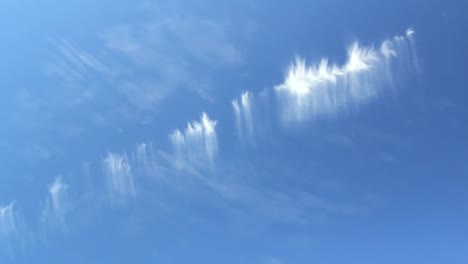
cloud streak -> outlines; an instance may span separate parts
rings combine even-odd
[[[55,62],[48,65],[46,69],[46,73],[53,76],[58,76],[64,80],[69,84],[73,85],[77,85],[92,74],[102,74],[108,76],[113,74],[109,68],[97,58],[91,54],[78,48],[70,42],[65,40],[55,43],[61,58]]]
[[[13,201],[8,204],[0,206],[0,253],[5,253],[12,257],[16,249],[24,247],[27,240],[24,218],[23,215],[17,206],[16,201]]]
[[[212,79],[210,71],[217,68],[228,68],[242,63],[242,55],[236,46],[228,24],[195,16],[190,12],[184,12],[182,7],[176,9],[160,4],[150,7],[144,9],[143,15],[150,14],[153,18],[139,23],[128,23],[116,25],[103,32],[100,36],[108,50],[114,53],[116,58],[123,59],[124,65],[118,65],[124,78],[128,80],[121,87],[121,91],[128,99],[130,104],[140,110],[150,110],[164,98],[168,96],[176,90],[187,88],[195,92],[205,100],[214,101]],[[136,76],[135,72],[141,70],[150,74]]]
[[[206,167],[213,168],[215,158],[218,152],[218,143],[216,131],[216,127],[217,121],[211,120],[207,114],[203,112],[200,121],[188,122],[186,129],[182,132],[178,129],[171,133],[169,137],[173,147],[175,158],[175,163],[176,167],[181,168],[188,166],[191,167]]]
[[[126,154],[108,153],[107,157],[104,158],[103,162],[106,181],[106,185],[111,201],[118,204],[123,204],[132,199],[136,196],[136,190],[131,166],[129,162]]]
[[[238,178],[239,168],[235,168],[234,176],[226,179],[227,169],[219,162],[215,172],[215,164],[218,154],[217,121],[211,119],[206,113],[202,113],[200,120],[188,122],[185,129],[177,129],[168,136],[173,149],[172,155],[154,151],[150,142],[137,145],[136,151],[132,151],[128,159],[126,152],[120,153],[110,152],[102,161],[107,193],[113,204],[124,204],[136,198],[136,189],[134,175],[145,174],[157,174],[158,168],[166,172],[171,170],[188,174],[195,175],[195,181],[199,181],[235,207],[242,208],[248,213],[255,213],[269,219],[280,219],[286,221],[306,222],[310,220],[310,211],[320,211],[337,214],[360,212],[364,210],[357,206],[333,203],[324,198],[300,191],[296,187],[292,190],[276,190],[267,186],[253,184]],[[381,43],[379,47],[365,46],[355,43],[349,47],[346,62],[340,66],[329,63],[326,58],[314,64],[307,64],[304,60],[299,58],[291,64],[282,83],[273,88],[278,100],[281,120],[285,122],[302,122],[315,117],[333,114],[361,105],[379,96],[393,82],[393,75],[395,63],[409,63],[411,67],[418,70],[417,56],[414,50],[414,31],[409,29],[404,36],[396,36]],[[259,139],[262,132],[262,120],[266,111],[259,111],[258,98],[268,98],[268,91],[258,95],[247,91],[231,101],[235,117],[238,133],[242,141],[254,142],[256,131]],[[68,198],[68,186],[58,176],[48,188],[48,195],[43,212],[43,222],[65,226],[66,214],[69,209]],[[0,238],[8,238],[17,235],[20,216],[13,202],[8,205],[0,208]],[[104,71],[98,62],[89,57],[80,54],[70,46],[61,52],[82,71]],[[141,47],[127,43],[128,47],[122,48],[125,53],[138,53]],[[161,156],[165,158],[169,157],[171,164],[166,168],[163,160],[159,160]],[[257,175],[258,170],[249,170],[246,174]],[[192,55],[203,61],[204,54]]]
[[[141,143],[137,145],[136,150],[134,154],[138,168],[146,175],[151,175],[155,174],[158,169],[158,167],[156,159],[156,154],[153,147],[152,143]]]
[[[69,208],[68,194],[68,190],[69,186],[63,182],[61,177],[57,177],[49,186],[48,191],[48,195],[42,214],[42,221],[52,227],[56,226],[60,226],[62,229],[66,227],[66,223],[65,219],[66,213]]]
[[[329,63],[328,59],[324,58],[317,63],[309,64],[302,58],[298,58],[289,66],[283,82],[274,88],[276,92],[280,106],[281,120],[286,123],[293,122],[302,122],[314,117],[333,114],[359,106],[377,97],[388,87],[392,87],[392,65],[396,62],[404,62],[413,59],[413,67],[418,65],[414,47],[413,30],[409,29],[404,36],[396,36],[391,39],[383,41],[378,49],[372,46],[365,46],[355,43],[348,48],[346,62],[341,66]]]
[[[321,213],[337,215],[346,215],[357,214],[367,211],[366,207],[362,205],[357,205],[350,203],[341,203],[331,202],[319,196],[297,189],[276,190],[271,188],[242,183],[239,181],[222,181],[211,178],[205,178],[204,183],[225,200],[248,216],[255,214],[261,216],[266,220],[270,220],[284,222],[307,223]],[[258,170],[248,172],[253,174],[260,172]]]
[[[251,142],[253,141],[254,133],[254,127],[252,113],[253,95],[248,91],[242,93],[239,99],[232,100],[232,105],[236,119],[236,123],[238,134],[242,141],[246,139],[243,137],[247,137],[248,141]]]
[[[8,205],[4,206],[0,206],[0,238],[5,239],[9,238],[17,234],[18,230],[18,213],[16,210],[15,205],[15,201],[11,201]]]

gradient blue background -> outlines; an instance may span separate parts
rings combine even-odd
[[[1,239],[0,263],[380,263],[468,263],[468,64],[468,3],[464,1],[174,1],[167,2],[117,1],[4,1],[0,5],[0,206],[14,200],[24,216],[24,229],[16,235],[20,242]],[[347,47],[354,39],[369,45],[403,32],[409,27],[414,27],[421,72],[403,77],[395,94],[386,94],[353,111],[323,118],[298,127],[284,128],[274,121],[257,140],[255,146],[242,147],[236,135],[231,100],[245,90],[257,93],[281,83],[287,66],[297,55],[314,62],[324,56],[340,64],[345,60]],[[307,213],[308,221],[297,221],[284,206],[273,214],[239,213],[215,201],[221,198],[199,186],[184,187],[165,185],[134,173],[138,191],[136,200],[123,208],[101,205],[91,199],[79,202],[85,192],[102,183],[101,161],[109,151],[132,151],[138,143],[151,141],[156,149],[169,150],[168,134],[200,116],[205,111],[218,122],[219,160],[229,177],[281,192],[298,188],[305,192],[316,194],[331,202],[339,201],[363,208],[349,213],[332,213],[318,208]],[[70,185],[69,200],[75,206],[66,214],[67,229],[42,227],[41,212],[48,186],[58,174]],[[50,67],[64,67],[61,49],[65,42],[97,58],[111,70],[111,74],[84,69],[79,78],[69,78],[70,72],[51,74]],[[122,25],[138,30],[136,38],[147,51],[162,52],[164,60],[151,56],[133,59],[106,46],[106,33]],[[169,24],[179,18],[187,23],[181,30],[176,23],[172,32],[151,38],[143,29],[166,18]],[[132,95],[123,93],[121,87],[129,83],[148,88],[134,90]],[[236,50],[233,56],[210,51],[218,45]],[[145,101],[152,90],[164,91],[159,99]],[[84,179],[83,164],[91,163],[91,179]],[[173,64],[174,75],[163,72]],[[276,211],[274,201],[267,210]],[[279,118],[272,108],[271,119]]]

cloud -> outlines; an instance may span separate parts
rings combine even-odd
[[[265,221],[270,221],[291,222],[303,224],[308,223],[319,215],[327,214],[340,215],[358,214],[367,211],[366,205],[357,205],[345,202],[341,203],[337,202],[332,202],[319,196],[301,190],[297,188],[292,189],[284,188],[282,190],[246,183],[235,179],[229,180],[224,179],[208,178],[204,177],[205,184],[218,194],[225,200],[229,202],[232,207],[242,211],[244,215],[251,217],[253,215],[261,216]],[[260,170],[252,170],[249,174],[258,174]]]
[[[408,28],[406,32],[406,36],[409,42],[411,54],[410,53],[414,69],[419,73],[421,73],[421,69],[417,53],[416,45],[414,36],[415,32],[416,31],[412,28]]]
[[[181,168],[188,166],[191,167],[205,167],[213,168],[214,164],[214,161],[218,151],[218,144],[216,132],[216,127],[217,121],[210,119],[206,113],[202,113],[200,121],[188,122],[186,129],[182,132],[178,129],[171,133],[169,137],[172,144],[175,158],[175,163],[176,167]]]
[[[240,53],[230,38],[229,29],[228,25],[219,21],[212,20],[195,16],[193,13],[181,12],[180,8],[175,11],[168,9],[163,13],[158,10],[151,10],[153,17],[141,23],[131,23],[116,25],[101,34],[101,37],[109,49],[128,55],[130,59],[137,59],[141,65],[154,59],[163,59],[168,55],[177,59],[185,58],[194,62],[205,63],[212,63],[218,65],[231,65],[240,63],[242,60]]]
[[[184,12],[182,7],[175,9],[163,6],[152,6],[141,13],[146,17],[149,13],[150,18],[136,23],[124,23],[112,26],[100,34],[106,48],[115,54],[114,58],[120,58],[118,62],[125,63],[117,68],[124,68],[120,71],[127,81],[121,89],[132,105],[138,109],[148,110],[155,106],[162,99],[178,89],[188,89],[194,91],[206,100],[213,101],[211,71],[221,68],[227,68],[242,63],[242,57],[233,40],[229,25],[225,23],[195,16],[192,12]],[[140,74],[136,76],[137,70]]]
[[[164,172],[195,175],[192,182],[198,182],[204,191],[209,190],[236,209],[241,208],[247,214],[254,213],[266,219],[301,222],[307,222],[314,216],[313,211],[337,214],[360,212],[362,208],[349,204],[334,203],[318,195],[302,192],[299,187],[291,189],[260,185],[261,176],[252,181],[238,178],[240,173],[257,176],[260,170],[256,168],[251,169],[237,168],[232,172],[222,164],[218,165],[218,147],[218,142],[216,130],[217,121],[209,118],[204,112],[198,121],[189,122],[186,128],[181,130],[177,129],[168,136],[173,149],[172,154],[156,153],[151,143],[139,143],[135,151],[131,151],[128,160],[126,152],[118,153],[111,152],[102,160],[105,182],[109,197],[113,203],[122,204],[137,197],[134,176],[140,173],[156,175],[159,168]],[[291,64],[283,82],[275,87],[273,92],[278,97],[281,117],[284,122],[301,122],[313,117],[329,114],[334,114],[352,107],[358,106],[380,95],[392,80],[394,62],[410,60],[416,57],[409,41],[415,32],[410,30],[405,36],[398,36],[382,42],[379,48],[372,46],[363,46],[355,43],[349,47],[347,61],[341,66],[330,64],[326,58],[317,63],[309,65],[304,60],[299,58]],[[109,49],[130,57],[137,69],[143,69],[153,64],[155,59],[159,58],[171,60],[164,53],[164,48],[152,50],[152,42],[158,48],[158,39],[147,33],[153,30],[159,34],[166,34],[157,31],[163,27],[172,30],[183,28],[182,32],[193,27],[179,20],[184,18],[176,18],[176,22],[171,19],[161,21],[147,28],[143,26],[137,30],[132,26],[119,28],[114,36],[105,36]],[[247,90],[231,102],[234,111],[238,133],[242,140],[253,141],[257,130],[261,131],[265,112],[255,112],[263,106],[254,94]],[[179,83],[178,74],[180,69],[185,67],[187,61],[191,60],[213,63],[210,58],[219,58],[219,52],[202,52],[195,50],[179,54],[170,50],[168,53],[180,60],[181,64],[157,66],[163,80],[166,77]],[[66,207],[63,202],[67,194],[67,185],[58,177],[49,187],[49,197],[44,215],[64,223]],[[132,82],[127,82],[127,91],[123,93],[129,97],[136,93],[131,104],[142,104],[149,108],[166,95],[160,94],[150,85],[144,88]],[[80,69],[99,71],[99,65],[71,52],[63,56],[74,58]],[[177,33],[173,31],[174,36],[189,42],[188,33]],[[268,101],[270,90],[261,93],[258,98]],[[237,63],[236,59],[226,56],[224,63]],[[176,189],[173,178],[164,182]],[[118,40],[119,35],[126,39],[121,44]],[[278,178],[281,171],[270,172]],[[171,161],[170,166],[165,167],[164,161]],[[138,39],[148,37],[147,42]],[[258,115],[254,121],[254,112]]]
[[[68,84],[73,86],[80,85],[78,84],[94,74],[100,74],[109,76],[113,74],[109,67],[107,66],[97,58],[88,52],[80,49],[70,42],[66,40],[62,40],[54,43],[60,56],[57,60],[52,63],[49,63],[46,68],[46,74],[53,76],[58,76]],[[85,91],[83,98],[78,98],[77,104],[82,100],[89,99],[90,96],[89,91]]]
[[[361,105],[379,96],[388,87],[392,87],[392,64],[398,62],[405,62],[415,58],[415,48],[412,44],[414,32],[411,28],[404,36],[396,36],[391,39],[383,41],[378,50],[373,46],[364,46],[354,42],[347,50],[347,61],[341,66],[329,63],[327,58],[322,59],[317,63],[307,64],[304,59],[298,58],[289,66],[283,82],[275,87],[276,92],[279,102],[282,121],[286,123],[291,122],[302,122],[314,117],[326,115],[332,115]]]
[[[222,64],[239,64],[242,60],[240,53],[229,39],[227,28],[221,23],[214,21],[187,15],[182,16],[176,16],[166,17],[163,21],[162,26],[179,40],[184,45],[188,56],[201,62],[211,63],[219,65]],[[192,34],[197,31],[200,34]]]
[[[119,90],[127,99],[130,104],[138,108],[138,110],[145,111],[151,111],[154,107],[156,105],[166,98],[171,91],[168,87],[164,87],[167,83],[160,83],[157,81],[150,82],[152,81],[127,81],[120,84],[120,88]]]
[[[223,19],[208,19],[204,16],[200,16],[183,6],[174,8],[173,4],[158,3],[145,8],[133,7],[135,11],[141,19],[135,20],[123,19],[92,32],[84,32],[96,44],[91,47],[78,40],[60,38],[49,41],[53,51],[44,66],[44,71],[47,91],[33,90],[29,89],[27,95],[22,95],[21,102],[26,108],[16,114],[21,118],[13,118],[15,123],[39,126],[52,120],[61,127],[69,128],[71,121],[76,129],[68,129],[73,136],[91,131],[94,126],[109,126],[124,119],[139,120],[159,110],[158,106],[177,91],[183,91],[198,94],[202,99],[212,102],[216,99],[213,82],[217,75],[213,71],[232,68],[242,63],[242,55],[235,42],[239,24],[229,24]],[[81,118],[74,120],[56,120],[59,112],[76,112]],[[38,107],[42,111],[34,111]],[[38,117],[42,122],[37,123]]]
[[[150,176],[157,176],[157,175],[159,168],[157,161],[157,157],[153,147],[152,143],[148,142],[149,143],[142,143],[138,144],[136,148],[136,152],[134,153],[136,161],[137,167],[143,174]]]
[[[232,104],[235,115],[238,134],[242,141],[244,141],[245,134],[250,143],[253,141],[254,133],[254,127],[252,114],[253,94],[247,91],[242,93],[239,99],[232,100]]]
[[[128,25],[117,25],[111,29],[101,34],[102,39],[104,39],[107,47],[110,49],[128,54],[132,54],[136,53],[141,52],[142,48],[138,41],[132,26]]]
[[[132,199],[136,196],[136,190],[133,177],[132,169],[126,154],[108,153],[107,157],[103,161],[105,177],[106,177],[106,186],[110,196],[111,201],[118,204],[123,204]]]
[[[13,201],[8,204],[0,206],[0,253],[5,253],[12,257],[17,248],[24,248],[25,244],[28,240],[28,235],[26,232],[24,219],[23,215],[19,209],[18,209],[15,201]]]
[[[17,235],[18,231],[18,213],[16,210],[15,205],[15,201],[11,201],[8,205],[4,206],[0,206],[0,238],[2,239],[6,239],[11,237]]]
[[[61,177],[56,177],[53,182],[49,185],[48,190],[48,196],[45,203],[42,214],[42,221],[47,224],[51,227],[59,226],[63,231],[66,227],[66,214],[70,207],[68,196],[68,190],[69,186],[63,182]]]

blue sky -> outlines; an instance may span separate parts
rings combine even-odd
[[[206,1],[5,1],[0,4],[1,42],[0,89],[0,263],[241,263],[264,264],[326,263],[468,263],[468,153],[467,90],[468,4],[464,1]]]

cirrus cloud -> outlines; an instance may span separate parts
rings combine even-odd
[[[413,67],[417,66],[416,56],[413,43],[414,30],[408,29],[405,36],[396,36],[391,39],[383,41],[378,50],[373,46],[364,46],[354,42],[347,50],[347,61],[341,66],[329,63],[328,59],[324,58],[317,63],[308,64],[304,59],[298,58],[290,65],[285,75],[283,82],[275,87],[276,92],[280,106],[281,120],[286,123],[293,122],[302,122],[312,118],[324,115],[332,115],[361,105],[379,96],[388,87],[392,87],[392,77],[393,63],[413,60]]]

